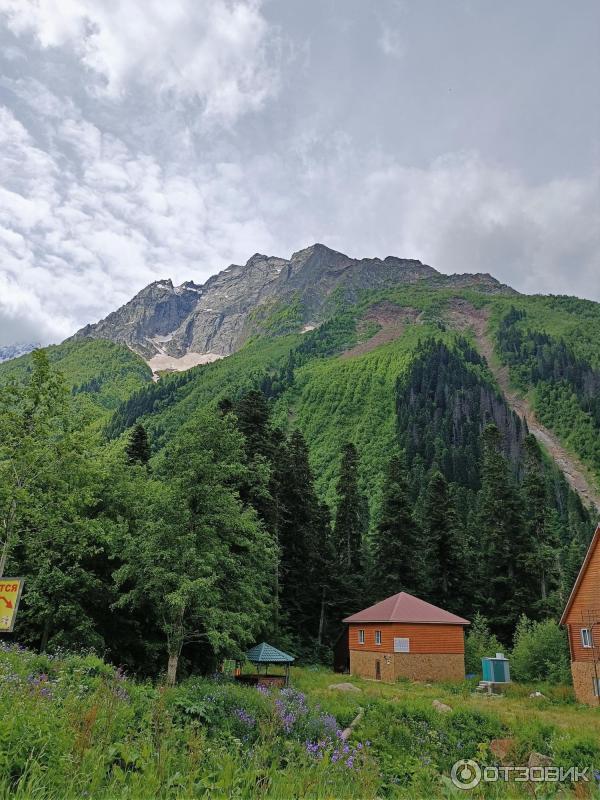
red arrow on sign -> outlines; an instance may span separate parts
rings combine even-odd
[[[6,605],[6,606],[8,609],[12,609],[13,608],[13,604],[11,600],[7,600],[5,597],[0,595],[0,600],[3,600]]]

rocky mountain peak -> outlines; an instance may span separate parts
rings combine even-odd
[[[461,285],[476,284],[485,291],[502,291],[502,285],[489,276],[443,276],[431,267],[415,259],[404,259],[396,257],[354,259],[318,242],[294,253],[289,260],[256,252],[244,265],[232,264],[200,285],[191,280],[174,287],[171,278],[154,281],[123,306],[96,324],[86,326],[75,335],[109,339],[124,343],[149,361],[159,358],[176,368],[178,360],[185,366],[228,355],[240,347],[252,331],[254,312],[262,305],[265,309],[300,300],[304,323],[313,326],[320,321],[328,296],[335,290],[340,290],[349,302],[355,301],[363,290],[384,288],[426,280]]]

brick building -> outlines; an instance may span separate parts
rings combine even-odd
[[[392,682],[401,677],[417,680],[459,680],[464,678],[464,626],[471,624],[464,619],[402,591],[343,620],[348,626],[348,641],[350,660],[350,673],[367,678]]]

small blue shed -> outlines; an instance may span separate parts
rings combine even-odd
[[[509,662],[502,653],[496,653],[496,657],[486,657],[482,658],[482,665],[483,681],[491,683],[511,683],[510,677]]]

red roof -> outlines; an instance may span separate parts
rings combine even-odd
[[[468,625],[469,621],[422,600],[405,592],[401,592],[379,602],[372,606],[344,619],[344,623],[368,623],[372,622],[445,624]]]
[[[564,611],[560,620],[560,624],[565,624],[569,611],[577,593],[582,580],[586,572],[594,551],[600,540],[600,523],[596,529],[591,541],[587,552],[572,590],[569,597]]]

